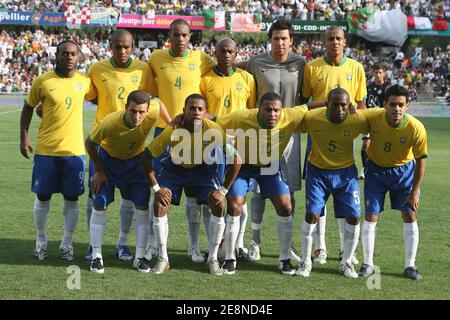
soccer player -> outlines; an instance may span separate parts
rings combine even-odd
[[[307,64],[305,68],[302,89],[302,95],[304,99],[308,99],[319,104],[323,105],[330,91],[337,87],[345,89],[349,95],[351,104],[359,109],[363,109],[365,105],[366,93],[366,81],[364,69],[362,65],[356,61],[344,55],[344,49],[346,42],[344,32],[340,27],[332,26],[324,34],[323,40],[326,51],[325,56],[317,58]],[[314,262],[321,264],[326,263],[327,253],[325,239],[326,215],[326,206],[320,219],[317,229],[314,235],[316,239],[315,257]],[[340,252],[339,256],[341,257],[344,246],[344,231],[345,219],[338,219],[340,234]],[[311,144],[309,137],[305,156],[305,169],[307,164],[306,158],[308,157]],[[358,264],[355,256],[353,263]],[[306,168],[302,174],[306,175]]]
[[[255,78],[257,90],[257,98],[259,102],[263,95],[269,92],[274,92],[280,95],[282,99],[282,105],[288,107],[296,106],[302,104],[300,91],[302,87],[303,74],[306,61],[304,57],[290,51],[293,41],[293,27],[287,20],[279,19],[271,25],[268,35],[271,43],[271,52],[258,55],[253,57],[247,62],[246,70],[252,74]],[[301,189],[301,145],[300,137],[298,133],[294,133],[286,147],[281,163],[283,169],[286,174],[291,196],[292,213],[295,209],[295,199],[294,192]],[[256,187],[251,200],[251,217],[252,239],[249,249],[249,258],[253,261],[260,260],[261,232],[265,203]],[[293,249],[289,250],[290,255],[293,259],[300,260]],[[246,214],[245,209],[242,214]]]
[[[129,32],[123,29],[118,29],[111,35],[110,42],[110,46],[112,53],[112,57],[93,64],[88,73],[96,89],[97,95],[94,101],[97,105],[97,109],[94,127],[107,115],[113,112],[120,111],[124,111],[127,97],[131,92],[138,89],[150,92],[151,85],[150,73],[148,64],[130,57],[134,44],[132,36]],[[128,236],[133,221],[134,211],[133,203],[130,198],[127,198],[122,195],[119,212],[120,212],[120,232],[116,246],[116,255],[121,260],[128,261],[133,258],[128,246]],[[90,222],[92,211],[92,198],[90,194],[87,204],[87,216],[88,228]],[[89,182],[94,174],[94,167],[92,161],[90,161]],[[90,244],[85,259],[92,260],[92,247]],[[167,116],[161,118],[166,121],[170,121]]]
[[[374,82],[367,86],[367,90],[368,96],[366,104],[366,108],[379,108],[383,106],[384,97],[384,93],[386,89],[387,85],[384,79],[385,75],[385,71],[384,67],[380,64],[373,67]],[[370,143],[370,135],[366,135],[362,137],[363,142],[361,152],[361,157],[363,166],[363,170],[360,172],[359,179],[365,179],[364,170],[366,168],[367,156],[366,151]]]
[[[146,149],[142,159],[155,194],[153,227],[160,257],[152,269],[153,273],[160,274],[170,268],[167,250],[168,228],[167,214],[171,204],[179,205],[183,187],[189,187],[196,190],[196,201],[200,204],[208,204],[212,212],[209,227],[209,242],[207,265],[210,273],[214,275],[223,275],[222,270],[217,259],[217,253],[225,227],[224,210],[225,206],[224,199],[241,166],[236,155],[233,156],[233,165],[228,167],[225,173],[225,178],[222,185],[217,172],[217,163],[213,161],[212,156],[219,157],[225,151],[228,159],[230,152],[236,153],[234,147],[227,149],[225,132],[215,123],[205,118],[207,107],[205,99],[200,94],[192,94],[186,98],[182,124],[176,127],[168,126],[158,137],[154,139]],[[156,177],[151,160],[161,155],[168,146],[170,150],[170,156],[164,158],[161,162],[161,170]]]
[[[146,139],[155,122],[159,118],[160,108],[164,108],[157,99],[151,99],[146,91],[136,90],[128,94],[125,111],[116,111],[106,116],[91,132],[85,143],[87,151],[95,167],[95,171],[90,186],[93,199],[93,209],[90,224],[90,235],[93,252],[90,270],[97,273],[104,273],[103,258],[101,248],[106,227],[106,211],[109,204],[114,201],[114,194],[116,186],[120,191],[122,196],[132,202],[136,225],[136,253],[134,265],[140,272],[150,272],[148,261],[144,256],[147,242],[149,223],[149,215],[148,206],[150,194],[150,189],[147,177],[141,167],[138,156],[144,149]]]
[[[301,228],[302,246],[302,259],[296,274],[303,277],[309,277],[312,269],[311,253],[312,249],[312,236],[329,196],[333,195],[335,217],[344,219],[345,223],[344,230],[344,250],[340,270],[347,277],[354,278],[358,277],[352,262],[357,245],[360,229],[359,225],[360,209],[360,192],[358,182],[358,174],[353,155],[353,141],[359,134],[367,133],[368,129],[367,119],[362,113],[358,112],[354,114],[349,114],[350,99],[348,94],[343,88],[337,88],[330,91],[328,95],[327,107],[315,109],[307,113],[302,122],[301,127],[302,132],[308,132],[312,140],[312,148],[308,158],[306,177],[306,210],[305,219]]]
[[[90,79],[77,71],[78,60],[80,52],[77,44],[69,39],[58,44],[56,52],[56,68],[37,77],[33,82],[31,90],[26,99],[22,111],[20,125],[20,150],[22,155],[28,159],[28,152],[33,152],[32,144],[28,135],[29,127],[35,107],[42,102],[42,120],[39,127],[32,176],[32,190],[36,195],[34,206],[34,216],[37,233],[36,248],[33,254],[40,260],[44,260],[47,256],[47,245],[48,241],[46,231],[47,219],[52,194],[61,193],[64,198],[64,235],[59,248],[63,260],[73,260],[74,256],[72,242],[72,238],[76,227],[79,214],[78,197],[84,193],[84,156],[83,131],[83,103],[85,98],[90,99],[93,95]]]
[[[222,116],[238,110],[254,108],[256,101],[255,82],[253,76],[244,70],[234,66],[237,52],[236,43],[231,39],[225,38],[218,41],[215,48],[215,53],[217,60],[217,65],[203,77],[200,84],[201,93],[206,99],[208,107],[208,113],[214,116]],[[244,247],[244,238],[247,219],[247,205],[245,202],[243,211],[245,214],[241,214],[240,229],[236,245],[238,259],[248,260],[248,256],[247,251]],[[204,217],[211,214],[204,214]],[[204,205],[203,210],[207,209]]]
[[[270,198],[277,213],[277,227],[279,242],[279,256],[281,272],[286,275],[292,275],[296,273],[290,261],[289,249],[291,245],[293,228],[291,195],[284,171],[280,165],[282,155],[293,134],[298,128],[303,117],[307,110],[306,105],[293,108],[282,108],[282,98],[274,92],[268,92],[261,97],[259,109],[237,111],[217,118],[217,123],[230,134],[229,130],[235,130],[237,149],[244,164],[241,169],[227,196],[227,212],[225,236],[225,262],[222,268],[224,273],[230,275],[236,274],[236,255],[235,244],[239,231],[240,217],[245,198],[251,179],[255,179],[260,188],[260,194],[262,199]]]
[[[177,19],[171,23],[169,32],[170,48],[166,50],[156,50],[152,53],[148,62],[151,73],[150,77],[155,79],[151,91],[152,94],[162,100],[172,118],[181,113],[183,108],[183,103],[190,94],[196,93],[200,93],[200,86],[201,76],[205,74],[212,69],[214,63],[210,57],[202,52],[188,49],[191,34],[189,25],[184,19]],[[186,199],[186,214],[188,219],[190,244],[188,252],[188,256],[193,262],[204,263],[204,258],[198,245],[201,210],[201,206],[197,204],[194,190],[185,189]],[[155,138],[163,131],[166,124],[162,121],[157,121],[154,136]],[[168,154],[164,153],[153,161],[153,168],[158,173],[160,160]],[[206,215],[205,225],[209,225],[209,221],[208,210],[204,210],[204,219]],[[154,252],[155,243],[151,241],[148,248],[149,252]]]
[[[417,280],[423,278],[415,265],[415,261],[419,240],[419,232],[416,217],[419,206],[420,187],[425,173],[427,153],[427,136],[425,128],[421,122],[407,113],[409,106],[408,92],[405,88],[397,85],[386,88],[385,97],[385,108],[367,115],[370,128],[371,142],[367,150],[368,158],[364,187],[365,191],[365,220],[362,227],[362,240],[364,256],[364,263],[361,267],[359,274],[363,276],[370,276],[374,271],[373,254],[375,245],[376,229],[379,214],[384,210],[384,201],[386,192],[390,192],[391,208],[400,211],[404,224],[405,259],[404,274],[408,279]]]

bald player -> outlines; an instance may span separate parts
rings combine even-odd
[[[319,105],[325,105],[329,92],[335,88],[340,88],[344,89],[348,92],[350,103],[360,109],[365,108],[366,90],[366,81],[364,69],[362,65],[356,61],[344,55],[344,49],[346,45],[346,41],[344,32],[340,27],[332,26],[324,33],[323,39],[326,50],[325,56],[317,58],[307,64],[305,68],[302,90],[302,95],[304,99],[309,99]],[[326,213],[326,207],[324,212],[321,217],[315,234],[316,240],[316,246],[314,262],[321,264],[326,263],[327,255],[325,239]],[[340,231],[340,257],[344,247],[344,237],[343,228],[345,223],[345,219],[338,219]],[[307,163],[306,158],[309,154],[310,142],[308,138],[308,145],[305,157],[305,169]],[[356,257],[353,262],[357,264]]]
[[[206,98],[208,109],[208,113],[214,116],[219,117],[239,110],[255,108],[256,100],[255,82],[253,76],[249,73],[235,66],[235,62],[237,51],[236,44],[231,38],[225,38],[218,41],[215,48],[215,53],[217,61],[217,65],[202,78],[200,85],[202,95]],[[242,210],[239,233],[236,243],[237,257],[238,260],[248,260],[248,256],[247,251],[244,247],[244,238],[247,219],[247,204],[245,203]],[[206,205],[203,205],[204,218],[211,215],[205,213]],[[223,170],[223,166],[219,166]]]
[[[149,93],[151,87],[150,70],[147,64],[141,61],[131,58],[131,54],[134,44],[132,35],[126,30],[122,29],[118,29],[111,35],[109,44],[112,52],[112,57],[98,62],[92,65],[88,72],[96,90],[96,97],[93,102],[97,104],[97,110],[94,123],[94,127],[108,114],[118,111],[124,111],[128,95],[135,90],[142,90]],[[133,258],[128,246],[128,235],[130,231],[133,220],[134,210],[133,202],[122,194],[122,198],[120,206],[120,232],[116,247],[116,254],[119,259],[127,261]],[[87,204],[87,221],[89,226],[92,213],[92,195],[90,194]],[[94,167],[92,161],[90,161],[89,169],[89,180],[90,182],[95,173]],[[92,260],[92,246],[90,244],[85,259]],[[166,121],[170,121],[166,113],[162,118]]]

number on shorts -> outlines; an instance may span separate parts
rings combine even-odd
[[[360,200],[359,193],[358,191],[353,191],[353,195],[355,203],[356,204],[360,204]]]

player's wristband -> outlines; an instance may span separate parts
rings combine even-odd
[[[224,197],[225,197],[228,192],[228,189],[223,186],[218,190]]]
[[[160,188],[159,184],[154,184],[156,185],[152,186],[152,189],[155,194],[160,190]]]

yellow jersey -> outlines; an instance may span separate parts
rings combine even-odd
[[[164,103],[171,118],[181,113],[184,106],[185,100],[188,96],[194,93],[200,93],[200,86],[201,76],[211,70],[214,65],[213,60],[206,54],[200,51],[187,50],[183,56],[179,57],[173,56],[172,52],[169,48],[168,50],[156,50],[152,53],[148,62],[150,69],[150,78],[154,79],[151,90],[152,95],[157,96]],[[155,125],[163,129],[167,124],[160,118]]]
[[[106,115],[116,111],[121,111],[125,110],[125,106],[128,96],[131,92],[139,89],[150,93],[151,85],[149,66],[144,62],[130,58],[128,65],[123,68],[118,67],[114,62],[112,58],[97,62],[92,65],[88,72],[88,76],[91,78],[96,90],[97,96],[97,111],[94,125],[98,124]]]
[[[307,132],[311,136],[312,142],[312,146],[311,151],[308,157],[308,161],[315,166],[321,169],[332,170],[347,168],[354,164],[353,147],[353,140],[360,134],[365,134],[369,131],[367,119],[364,113],[358,110],[353,114],[348,113],[346,119],[340,123],[334,123],[329,120],[327,111],[327,107],[323,107],[312,110],[306,114],[301,124],[301,132]]]
[[[56,70],[52,70],[45,73],[37,77],[32,83],[32,87],[26,99],[26,104],[34,108],[42,101],[42,120],[39,127],[35,153],[39,155],[56,156],[76,156],[85,154],[83,131],[83,105],[85,97],[89,100],[95,96],[90,79],[82,73],[77,71],[72,78],[66,78],[59,75]]]
[[[365,100],[367,95],[365,72],[362,65],[358,62],[345,56],[340,65],[336,66],[332,65],[326,56],[317,58],[307,63],[304,72],[302,90],[302,95],[305,99],[311,97],[313,101],[327,101],[328,93],[333,89],[339,87],[344,89],[349,93],[350,101],[355,106],[357,102]]]
[[[255,107],[256,101],[255,81],[251,74],[239,68],[235,68],[227,75],[222,74],[215,66],[215,68],[202,77],[200,85],[201,93],[206,99],[207,103],[208,113],[209,113],[215,116],[221,116],[242,109],[251,109]]]
[[[135,128],[130,128],[125,121],[126,111],[116,111],[106,116],[99,124],[94,127],[89,136],[89,139],[94,143],[99,145],[109,153],[113,157],[124,160],[134,157],[141,153],[144,149],[145,145],[145,141],[155,123],[159,117],[160,111],[160,102],[156,99],[151,99],[148,114],[141,124],[141,125]]]
[[[393,127],[389,125],[386,119],[386,109],[381,108],[375,109],[368,109],[366,113],[370,128],[370,137],[371,141],[367,153],[368,157],[377,165],[383,167],[394,167],[403,165],[415,159],[426,158],[428,154],[427,145],[427,134],[424,125],[418,120],[411,115],[406,114],[401,124],[397,127]]]
[[[258,113],[259,109],[243,110],[237,111],[223,116],[217,117],[216,121],[225,131],[227,135],[236,137],[236,146],[239,154],[244,164],[249,164],[259,166],[266,166],[275,161],[279,161],[293,133],[298,132],[300,124],[305,114],[308,110],[306,105],[288,108],[283,108],[277,125],[271,129],[265,129],[258,119]]]
[[[173,163],[187,169],[193,168],[204,163],[211,159],[203,159],[204,155],[208,157],[215,147],[219,147],[226,151],[227,156],[232,149],[227,143],[225,133],[219,125],[209,119],[203,119],[201,130],[190,132],[183,128],[176,128],[168,126],[147,146],[146,151],[150,153],[153,159],[163,154],[168,147],[170,156]]]

